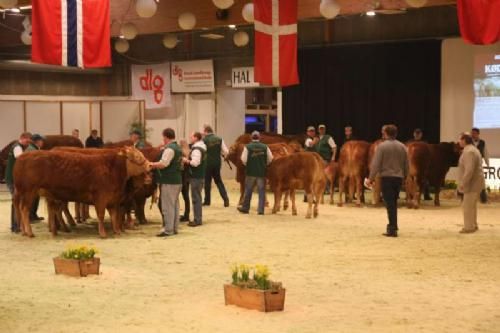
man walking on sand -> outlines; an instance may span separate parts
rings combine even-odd
[[[382,235],[389,237],[398,237],[397,202],[403,181],[408,176],[409,166],[406,146],[396,139],[398,131],[396,125],[384,125],[382,129],[382,134],[384,141],[378,146],[373,160],[371,165],[369,178],[367,182],[369,186],[372,186],[377,175],[380,175],[381,179],[382,194],[386,207],[389,221],[386,232]]]

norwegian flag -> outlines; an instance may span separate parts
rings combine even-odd
[[[297,0],[254,0],[254,20],[255,36],[254,77],[255,81],[264,85],[281,86],[287,86],[299,83],[297,67]]]
[[[79,67],[84,68],[107,67],[111,66],[110,29],[109,0],[32,0],[32,62],[55,65]]]

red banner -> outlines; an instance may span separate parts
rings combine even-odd
[[[297,67],[297,0],[254,0],[255,49],[254,70],[255,81],[263,85],[282,86],[294,85],[299,83]]]
[[[466,41],[473,44],[493,44],[500,40],[500,0],[457,0],[457,9],[459,22],[462,38]]]

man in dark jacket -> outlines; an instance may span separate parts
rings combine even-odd
[[[91,135],[86,139],[85,146],[87,148],[101,148],[103,145],[103,140],[98,136],[98,132],[95,128],[91,131]]]
[[[205,184],[204,186],[205,196],[203,205],[208,206],[211,204],[211,184],[213,179],[224,202],[224,207],[229,207],[229,200],[227,192],[221,177],[221,158],[227,156],[229,151],[223,139],[215,135],[211,126],[205,124],[204,129],[204,135],[203,142],[205,143],[207,150],[207,163],[205,177]]]

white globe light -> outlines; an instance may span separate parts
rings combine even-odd
[[[129,49],[130,46],[128,41],[125,39],[118,39],[115,43],[115,50],[119,53],[126,53]]]
[[[31,31],[26,30],[22,32],[21,37],[22,42],[26,45],[30,45],[32,44],[32,40]]]
[[[254,22],[254,7],[253,3],[248,3],[244,5],[242,11],[242,15],[245,21],[252,23]]]
[[[320,11],[321,15],[327,19],[332,19],[334,18],[339,14],[340,10],[340,6],[333,0],[322,0],[320,4]]]
[[[11,8],[16,6],[18,2],[17,0],[0,0],[0,6],[4,8]]]
[[[136,26],[132,23],[124,23],[120,29],[121,35],[123,35],[125,39],[130,40],[134,39],[138,34],[138,30]]]
[[[418,8],[425,6],[427,2],[427,0],[406,0],[406,2],[409,6],[413,7]]]
[[[212,0],[215,6],[220,9],[227,9],[233,5],[234,4],[234,0]]]
[[[233,36],[233,41],[235,45],[239,47],[243,47],[247,45],[249,42],[249,34],[243,31],[237,31]]]
[[[149,18],[153,16],[156,13],[157,9],[157,3],[153,0],[137,0],[136,3],[136,11],[139,16],[143,18]]]
[[[165,48],[171,49],[175,48],[178,42],[177,36],[173,34],[166,34],[163,38],[163,44]]]
[[[184,30],[190,30],[194,28],[196,24],[196,19],[195,15],[189,12],[185,12],[180,15],[178,19],[178,23],[180,28]]]

